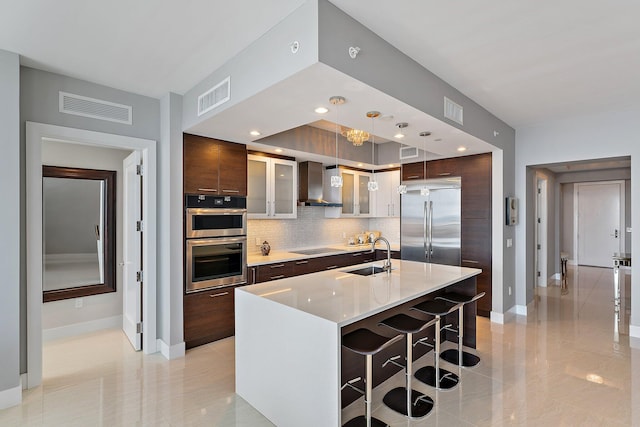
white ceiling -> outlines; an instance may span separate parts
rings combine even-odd
[[[331,0],[334,4],[515,128],[571,115],[640,106],[640,32],[638,22],[640,3],[636,0],[616,0],[609,2],[590,0],[563,0],[547,3],[531,0],[495,0],[491,2],[414,0],[395,2],[384,0],[355,1]],[[232,1],[192,0],[179,2],[168,0],[113,0],[106,2],[79,0],[36,0],[22,1],[0,0],[0,49],[19,53],[23,64],[158,98],[170,91],[183,93],[238,53],[301,4],[304,0],[256,0]]]

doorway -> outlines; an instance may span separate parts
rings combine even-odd
[[[612,253],[625,251],[623,226],[625,222],[624,216],[625,196],[625,181],[603,181],[597,182],[576,183],[574,194],[574,252],[577,256],[578,265],[612,268]]]
[[[536,278],[535,282],[537,286],[546,287],[548,279],[547,272],[547,250],[548,246],[547,241],[548,225],[547,216],[547,179],[537,175],[536,180],[535,227],[535,252]]]
[[[141,206],[145,213],[146,232],[142,234],[141,242],[142,248],[154,248],[156,239],[156,141],[43,124],[26,122],[26,226],[29,231],[27,239],[27,367],[26,379],[27,388],[35,387],[42,382],[42,203],[42,142],[48,140],[92,146],[130,150],[139,155],[143,165]],[[141,250],[141,262],[144,267],[144,283],[138,304],[144,317],[140,327],[142,348],[145,354],[156,353],[156,259],[155,252],[151,250]]]

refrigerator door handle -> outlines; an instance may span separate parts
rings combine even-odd
[[[429,242],[428,227],[429,216],[428,203],[427,201],[424,202],[423,223],[423,242],[425,259],[428,261],[429,259],[430,248],[428,246]]]
[[[433,201],[429,201],[429,257],[430,261],[433,255]]]

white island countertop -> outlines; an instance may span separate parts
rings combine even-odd
[[[349,271],[372,266],[382,266],[382,261],[356,265],[242,287],[236,292],[246,292],[284,305],[302,312],[316,316],[342,326],[349,324],[479,274],[480,269],[398,260],[393,260],[391,274],[384,272],[369,276],[365,276],[349,273]]]

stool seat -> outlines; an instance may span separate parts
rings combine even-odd
[[[481,298],[485,295],[485,292],[482,292],[476,295],[462,295],[458,293],[449,292],[435,298],[438,300],[443,300],[451,303],[458,304],[467,304],[475,301]]]
[[[386,326],[387,326],[398,332],[405,334],[410,333],[417,333],[431,326],[435,323],[435,319],[429,322],[409,316],[403,313],[400,313],[384,320],[379,323]]]
[[[430,315],[437,316],[443,316],[448,314],[457,309],[457,305],[452,305],[446,301],[440,300],[432,300],[428,301],[425,301],[416,305],[411,308],[413,309]]]
[[[401,339],[403,335],[398,335],[394,337],[390,338],[382,336],[364,328],[360,328],[343,336],[342,341],[342,345],[354,352],[363,355],[372,355]]]

